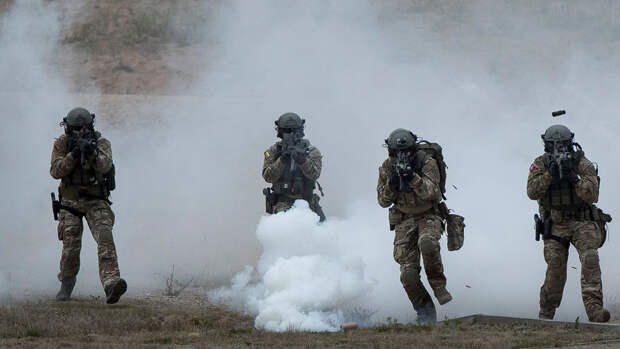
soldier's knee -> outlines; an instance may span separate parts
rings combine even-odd
[[[593,269],[599,266],[599,258],[598,253],[596,249],[589,249],[582,253],[582,263],[585,268],[589,269]]]
[[[97,233],[98,235],[98,239],[100,244],[112,243],[114,241],[113,239],[113,235],[112,230],[106,227],[102,229],[99,229]]]
[[[407,267],[401,269],[401,276],[400,274],[401,283],[406,287],[413,287],[417,286],[421,284],[420,275],[420,268],[414,267]]]
[[[418,242],[419,247],[422,254],[430,254],[435,252],[439,250],[439,244],[437,240],[431,236],[427,235],[423,236],[421,236]]]

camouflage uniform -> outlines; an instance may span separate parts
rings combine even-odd
[[[314,198],[312,194],[315,184],[321,173],[322,167],[322,156],[320,151],[306,140],[302,140],[308,144],[309,152],[306,161],[302,164],[298,164],[291,158],[286,164],[278,155],[278,143],[274,144],[265,151],[262,175],[265,181],[274,185],[287,184],[294,188],[295,183],[301,184],[302,189],[295,193],[279,194],[277,202],[274,206],[274,213],[282,212],[291,208],[295,200],[300,199],[311,201],[319,197]]]
[[[415,156],[423,157],[422,175],[416,174],[408,184],[412,192],[397,192],[390,183],[390,176],[393,158],[389,158],[385,160],[380,168],[377,189],[379,206],[384,207],[390,207],[390,224],[395,225],[394,258],[400,265],[401,275],[400,279],[409,298],[419,315],[435,319],[435,307],[431,298],[420,279],[420,257],[422,257],[427,278],[437,298],[446,294],[446,279],[441,258],[439,240],[444,229],[444,224],[439,212],[438,206],[442,199],[442,194],[439,186],[440,180],[440,174],[436,160],[422,151],[418,151]]]
[[[101,176],[112,168],[112,152],[110,142],[97,132],[97,140],[96,155],[83,166],[80,163],[80,159],[74,157],[69,148],[69,138],[65,133],[55,140],[51,158],[50,175],[56,179],[61,179],[60,194],[62,198],[61,204],[83,213],[94,239],[98,246],[98,256],[100,280],[104,287],[113,284],[120,279],[117,257],[112,231],[114,220],[114,215],[103,191]],[[76,276],[80,267],[80,254],[83,228],[82,217],[66,210],[61,209],[58,230],[58,238],[63,241],[63,247],[58,278],[62,281]]]
[[[559,181],[553,178],[549,170],[548,161],[545,156],[539,156],[531,165],[527,185],[527,192],[529,199],[538,200],[541,217],[546,213],[550,214],[552,225],[551,234],[571,243],[577,250],[581,263],[581,279],[582,297],[588,317],[590,321],[605,321],[604,316],[601,273],[597,249],[604,243],[604,228],[601,223],[591,219],[594,208],[592,204],[598,202],[599,180],[594,165],[583,155],[576,166],[578,178],[574,184],[564,188],[559,188]],[[547,264],[546,278],[540,292],[540,318],[552,319],[561,301],[567,273],[568,246],[564,246],[561,242],[553,239],[545,239],[544,244],[544,257]],[[567,203],[559,204],[561,197],[567,198]]]

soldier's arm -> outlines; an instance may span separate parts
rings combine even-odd
[[[54,143],[54,144],[51,156],[51,163],[50,172],[51,176],[55,179],[60,179],[66,176],[72,172],[79,160],[73,157],[72,153],[66,151],[66,137],[59,137]]]
[[[275,183],[281,176],[285,168],[285,164],[281,161],[279,156],[277,156],[275,146],[271,146],[264,154],[264,160],[263,164],[262,175],[266,182],[271,183]]]
[[[390,186],[388,173],[388,169],[386,163],[390,160],[386,160],[383,165],[379,169],[379,175],[377,187],[377,194],[378,202],[381,207],[388,207],[392,205],[395,201],[397,196],[397,192]]]
[[[320,152],[317,148],[313,148],[308,156],[307,160],[303,163],[300,167],[304,176],[312,180],[317,180],[321,174],[322,166],[322,156]]]
[[[581,160],[578,166],[578,172],[579,178],[575,184],[575,189],[576,193],[581,199],[590,204],[598,202],[599,188],[599,183],[597,174],[594,165],[584,156]]]
[[[440,178],[441,180],[439,169],[436,160],[430,157],[428,157],[422,169],[422,174],[415,174],[413,179],[409,183],[409,185],[420,199],[427,201],[441,201],[442,196],[440,186]]]
[[[113,163],[112,154],[111,144],[108,140],[104,138],[100,138],[97,142],[97,147],[94,159],[92,163],[95,171],[102,173],[107,173],[111,168]]]
[[[530,171],[528,176],[527,185],[527,194],[530,199],[535,200],[541,199],[547,191],[552,181],[552,177],[548,170],[547,170],[542,157],[538,157],[530,167]]]

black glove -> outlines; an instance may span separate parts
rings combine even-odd
[[[562,168],[562,178],[568,182],[571,183],[575,183],[578,179],[578,175],[575,169],[571,166],[566,166]]]
[[[282,152],[279,157],[281,161],[287,164],[290,163],[291,159],[291,153],[289,152]]]
[[[389,184],[392,189],[396,191],[398,191],[400,183],[400,179],[398,175],[394,169],[389,173]]]
[[[555,178],[559,178],[560,176],[560,171],[558,163],[554,161],[552,161],[549,165],[549,169],[548,169],[551,176]]]
[[[87,156],[91,156],[94,152],[96,148],[96,141],[90,139],[84,138],[80,138],[78,141],[79,150],[85,155]]]
[[[292,156],[295,162],[300,165],[306,162],[308,155],[306,151],[295,151]]]
[[[71,152],[72,156],[77,159],[78,158],[81,156],[81,152],[79,146],[75,145],[72,149]]]

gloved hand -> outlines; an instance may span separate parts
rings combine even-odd
[[[81,152],[79,146],[75,145],[72,149],[71,151],[72,157],[76,159],[80,157],[81,156]]]
[[[306,152],[307,151],[295,151],[292,156],[295,162],[300,165],[306,162],[308,155]]]
[[[279,157],[280,161],[287,164],[290,163],[291,159],[291,153],[289,152],[282,152]]]
[[[578,175],[576,169],[575,169],[571,166],[566,166],[562,168],[562,178],[570,183],[575,183],[578,179]]]
[[[96,141],[90,139],[84,138],[79,138],[78,143],[79,149],[84,155],[89,156],[93,155],[94,152],[96,148]]]
[[[548,169],[551,176],[555,178],[559,178],[560,176],[560,171],[558,163],[554,161],[552,161],[549,165],[549,169]]]
[[[393,169],[389,174],[388,182],[390,186],[393,190],[398,191],[400,182],[400,179],[396,171]]]

